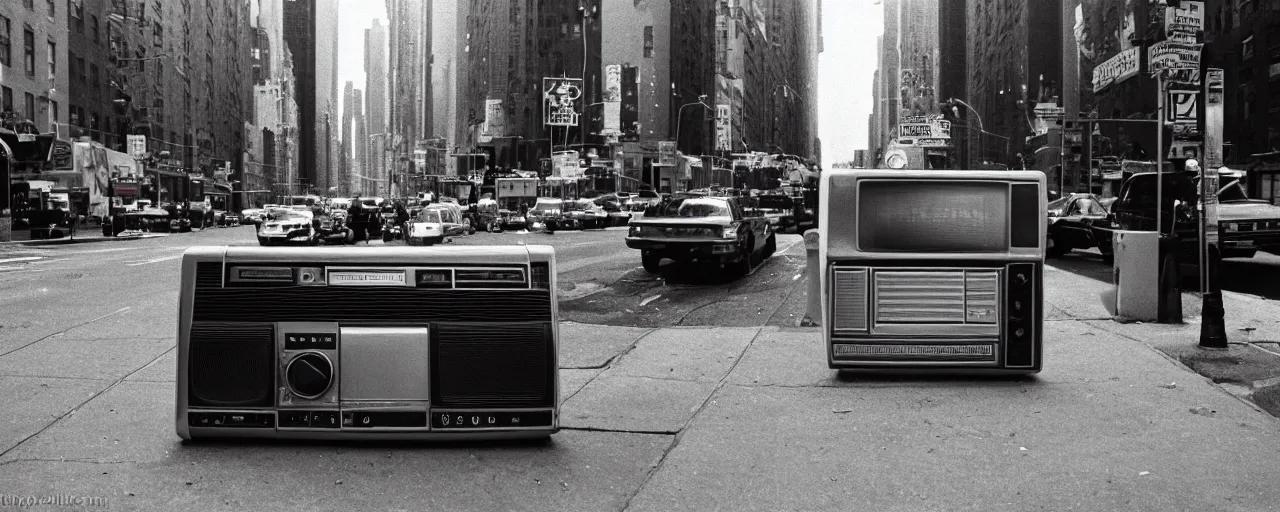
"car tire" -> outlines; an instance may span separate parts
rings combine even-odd
[[[776,234],[771,233],[768,238],[764,247],[762,256],[762,260],[767,259],[774,255],[776,251]]]
[[[649,251],[642,251],[641,257],[643,268],[650,273],[658,273],[660,268],[661,256]]]
[[[1067,253],[1069,249],[1066,249],[1064,245],[1059,242],[1052,237],[1049,237],[1048,242],[1048,247],[1045,254],[1049,257],[1054,258],[1060,257]]]
[[[382,235],[382,239],[384,243],[386,243],[391,242],[394,237],[393,236],[389,231],[383,231]]]
[[[266,247],[271,246],[271,243],[269,239],[265,238],[260,238],[258,239],[260,246]]]
[[[755,251],[751,249],[755,243],[753,237],[747,237],[745,245],[739,250],[740,258],[733,266],[735,277],[745,277],[749,275],[753,267]]]

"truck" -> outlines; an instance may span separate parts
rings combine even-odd
[[[495,183],[495,199],[498,207],[499,225],[502,230],[515,229],[527,229],[527,223],[522,206],[532,207],[538,199],[539,178],[525,178],[496,178]]]

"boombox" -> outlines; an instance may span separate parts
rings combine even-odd
[[[545,438],[558,431],[559,400],[557,303],[554,250],[545,246],[324,248],[194,247],[182,259],[176,388],[176,431],[182,439],[229,437],[408,440]]]

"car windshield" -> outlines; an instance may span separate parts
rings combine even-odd
[[[429,210],[424,210],[418,213],[417,218],[417,222],[432,223],[442,223],[441,217],[439,211],[434,209],[427,209]]]
[[[1239,202],[1250,201],[1243,188],[1238,180],[1233,180],[1218,191],[1218,198],[1220,202]]]
[[[659,216],[674,217],[705,217],[732,216],[727,201],[709,198],[679,198],[669,202],[662,210]]]
[[[1064,208],[1067,202],[1071,198],[1062,198],[1049,202],[1047,206],[1048,210],[1060,210]]]
[[[533,209],[541,211],[552,210],[560,210],[562,205],[562,201],[549,201],[539,200]]]

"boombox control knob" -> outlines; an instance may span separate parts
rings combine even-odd
[[[312,399],[317,398],[325,393],[331,385],[333,377],[333,370],[332,365],[328,358],[322,354],[316,353],[306,353],[296,357],[289,363],[286,373],[287,383],[294,394],[305,399]]]

